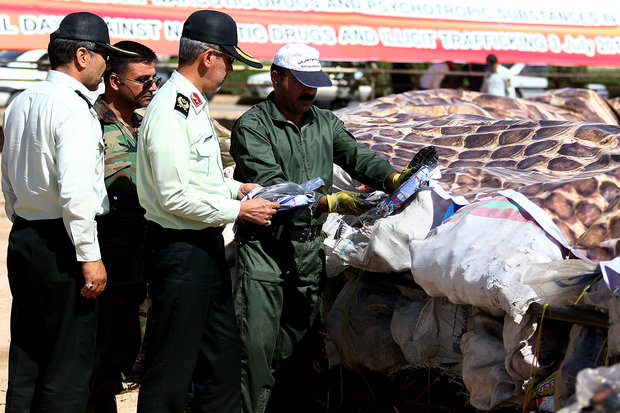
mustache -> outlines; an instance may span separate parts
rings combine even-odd
[[[315,96],[316,95],[307,94],[303,94],[299,96],[298,100],[303,100],[301,101],[310,100],[314,100]]]

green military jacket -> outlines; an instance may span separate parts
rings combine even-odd
[[[396,171],[387,161],[367,148],[359,145],[351,134],[346,129],[343,122],[330,111],[313,107],[303,116],[301,129],[282,115],[275,105],[272,92],[265,101],[254,106],[240,117],[233,126],[230,152],[236,164],[234,178],[243,182],[252,182],[267,186],[288,181],[301,183],[321,176],[326,186],[315,193],[315,205],[322,196],[332,192],[333,172],[333,163],[339,165],[355,179],[375,189],[387,191],[383,184],[388,175]],[[305,212],[301,218],[295,222],[295,226],[319,225],[325,222],[327,213],[313,216],[314,207]]]

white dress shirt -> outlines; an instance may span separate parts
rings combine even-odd
[[[235,221],[240,211],[240,201],[236,200],[241,183],[224,177],[218,137],[215,132],[208,111],[208,104],[205,98],[191,82],[175,71],[168,82],[163,85],[148,106],[140,129],[137,160],[137,187],[140,204],[146,211],[146,219],[160,224],[163,228],[200,230],[209,227],[218,227]]]
[[[12,220],[17,215],[27,220],[62,219],[75,248],[78,261],[95,261],[101,258],[98,244],[95,215],[108,212],[108,200],[103,178],[104,164],[104,147],[101,128],[97,115],[91,106],[96,96],[77,80],[69,75],[51,70],[43,81],[21,93],[6,110],[4,117],[5,140],[2,156],[2,188],[7,216]]]

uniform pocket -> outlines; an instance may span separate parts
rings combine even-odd
[[[209,157],[213,156],[216,152],[217,148],[217,143],[214,135],[203,135],[194,143],[194,147],[198,155],[202,157]]]
[[[280,283],[282,272],[277,262],[263,250],[259,242],[255,241],[249,241],[242,246],[236,248],[237,269],[246,276],[253,280],[262,282],[275,283]]]

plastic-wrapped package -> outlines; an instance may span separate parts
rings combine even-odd
[[[310,205],[314,202],[314,190],[321,189],[324,185],[324,181],[318,177],[300,184],[292,182],[286,182],[280,183],[266,187],[262,187],[256,188],[246,195],[245,200],[260,198],[266,199],[273,202],[278,202],[280,206],[279,212],[286,211],[295,210],[296,214],[300,214]]]
[[[398,209],[415,193],[419,190],[423,184],[431,179],[431,177],[440,177],[439,167],[436,162],[434,164],[428,165],[424,165],[416,172],[404,183],[398,188],[388,197],[368,212],[367,217],[373,217],[377,216],[381,217],[385,217],[391,214]]]
[[[620,364],[616,364],[609,367],[591,368],[586,368],[580,371],[577,375],[576,382],[576,402],[556,411],[559,413],[570,413],[587,411],[592,412],[615,412],[620,411]]]
[[[327,247],[328,276],[334,276],[347,265],[372,271],[384,273],[409,271],[411,267],[411,258],[409,244],[412,240],[423,240],[428,234],[431,229],[440,225],[447,208],[452,201],[444,199],[433,190],[425,188],[413,195],[405,208],[384,218],[379,218],[371,225],[353,226],[348,223],[345,216],[334,217],[324,225],[324,229],[328,236],[325,241]]]

